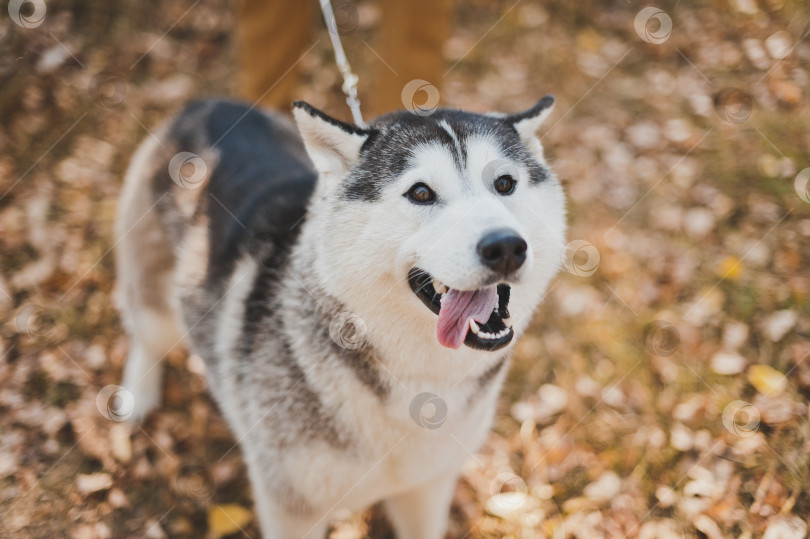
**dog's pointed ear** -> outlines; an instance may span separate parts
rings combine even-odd
[[[527,110],[522,112],[506,116],[506,121],[512,124],[518,133],[524,144],[531,149],[535,144],[539,142],[536,136],[537,131],[553,109],[555,98],[551,95],[547,95],[542,98],[533,106]]]
[[[359,158],[361,148],[373,131],[361,128],[338,120],[302,101],[295,101],[293,105],[293,114],[299,131],[302,137],[308,154],[320,174],[343,176]]]

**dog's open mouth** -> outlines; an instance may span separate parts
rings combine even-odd
[[[460,291],[446,287],[426,272],[417,268],[412,268],[408,275],[408,282],[417,297],[432,311],[439,316],[437,324],[437,336],[440,343],[444,346],[457,349],[463,344],[475,349],[491,351],[497,350],[509,344],[514,336],[508,309],[510,294],[510,286],[506,284],[499,284],[473,291]]]

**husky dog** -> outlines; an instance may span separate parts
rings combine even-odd
[[[323,538],[336,511],[358,510],[381,500],[399,539],[441,539],[447,529],[450,505],[463,462],[480,448],[488,434],[513,341],[526,328],[560,262],[564,246],[565,206],[561,186],[547,165],[536,132],[554,103],[549,95],[528,110],[515,114],[479,114],[442,108],[427,116],[401,111],[382,116],[365,128],[343,123],[300,101],[292,107],[298,130],[284,118],[236,102],[216,100],[194,102],[138,149],[127,174],[117,221],[118,301],[131,342],[123,384],[134,396],[133,420],[141,419],[160,402],[161,362],[167,350],[184,341],[205,361],[208,386],[242,447],[253,488],[256,511],[264,538]]]

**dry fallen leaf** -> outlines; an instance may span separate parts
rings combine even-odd
[[[775,79],[770,82],[769,87],[778,100],[789,105],[796,105],[800,103],[802,94],[801,88],[791,81],[783,79]]]
[[[721,278],[733,281],[738,281],[742,275],[744,268],[742,261],[736,257],[730,256],[723,259],[720,264],[718,269],[718,273]]]
[[[745,368],[746,361],[743,357],[735,352],[725,352],[721,351],[712,356],[710,365],[713,372],[723,375],[732,375],[741,373]]]
[[[124,423],[118,423],[111,426],[109,431],[110,441],[110,446],[112,454],[116,459],[123,463],[128,463],[132,457],[132,452],[130,438],[130,426]]]
[[[608,471],[603,474],[595,481],[589,484],[584,488],[583,492],[586,497],[591,500],[600,503],[608,502],[612,499],[620,492],[622,483],[620,478],[614,471]]]
[[[76,479],[76,483],[79,493],[84,496],[103,490],[109,489],[113,485],[113,481],[111,475],[106,473],[96,473],[92,474],[79,474]]]
[[[808,529],[808,524],[802,519],[796,516],[778,516],[770,520],[763,536],[763,539],[802,539],[806,537]]]
[[[208,526],[210,535],[217,538],[229,535],[241,530],[245,526],[252,520],[253,516],[252,512],[236,504],[224,504],[213,506],[209,509],[208,516]]]
[[[762,324],[763,330],[768,338],[773,342],[777,342],[783,339],[788,332],[793,328],[796,323],[798,318],[796,312],[787,308],[786,310],[777,311],[766,317]]]
[[[752,386],[761,394],[766,395],[783,392],[787,385],[787,379],[782,373],[767,365],[758,364],[751,366],[748,370],[748,379]]]

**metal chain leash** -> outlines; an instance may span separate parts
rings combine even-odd
[[[334,13],[330,0],[320,0],[320,5],[334,51],[337,65],[343,77],[343,81],[342,90],[346,96],[346,101],[351,111],[354,123],[361,127],[365,126],[360,109],[360,103],[357,90],[358,76],[353,73],[350,65],[344,51],[340,37],[336,19]]]

